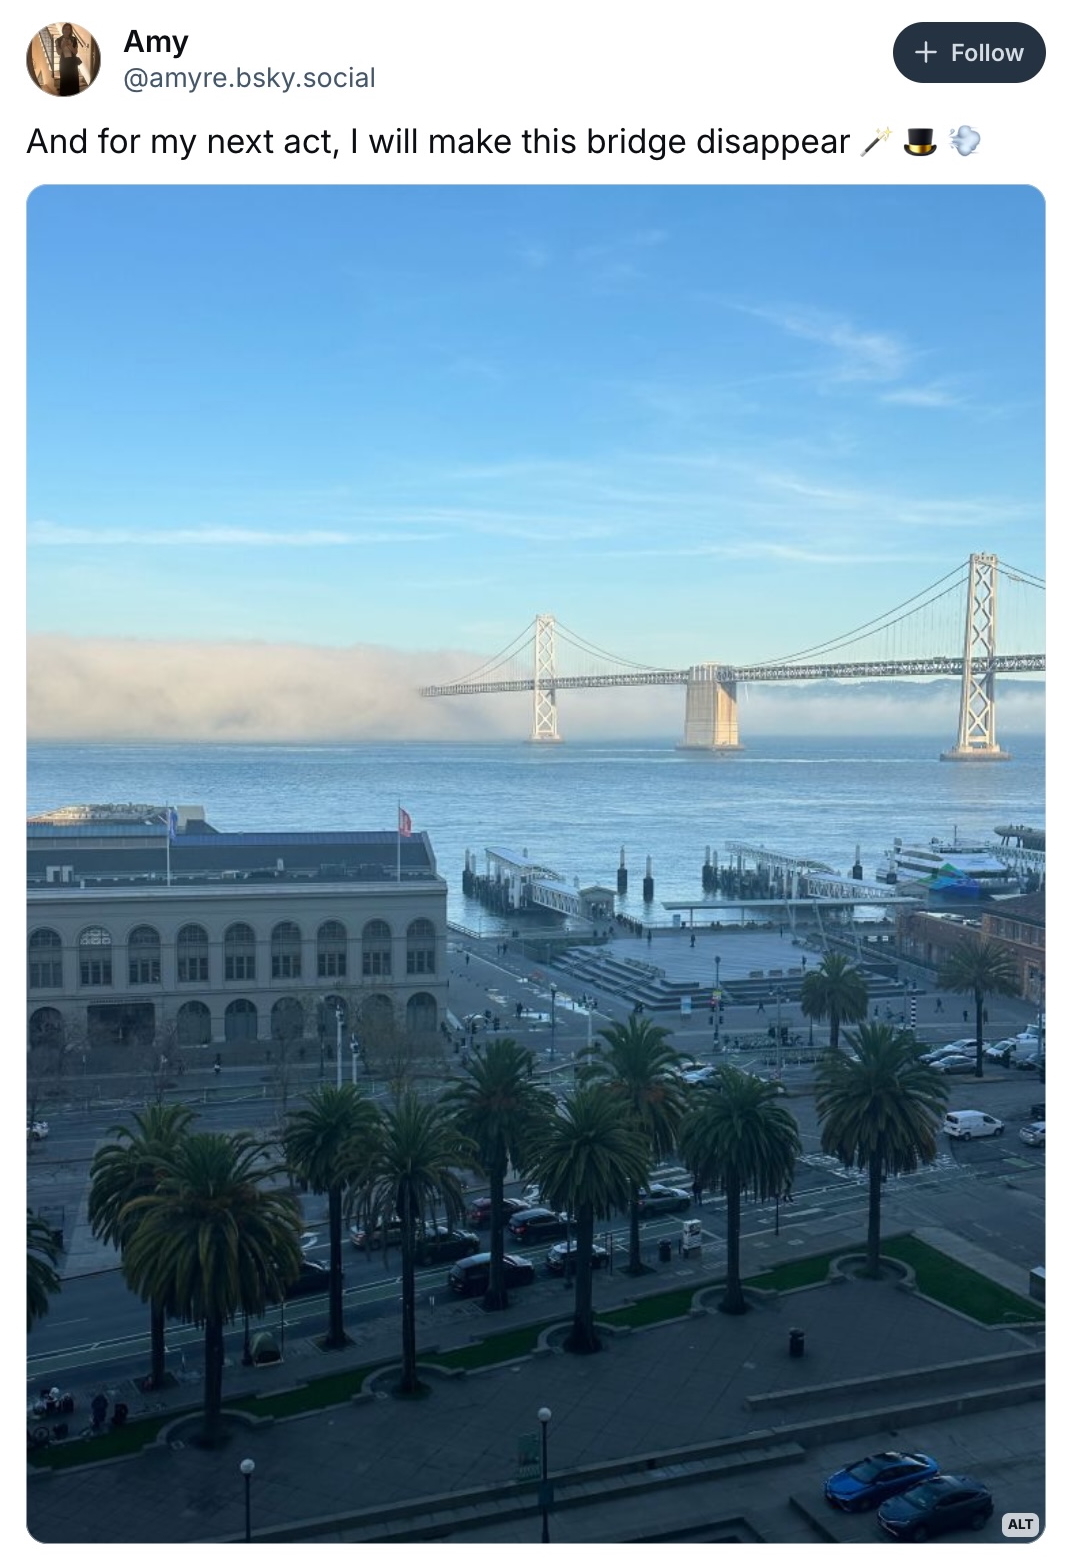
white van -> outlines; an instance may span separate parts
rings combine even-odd
[[[1004,1133],[1004,1122],[979,1110],[953,1110],[946,1114],[941,1127],[943,1132],[955,1139],[964,1141],[976,1138],[999,1135]]]
[[[1015,1066],[1035,1064],[1042,1052],[1042,1046],[1038,1037],[1029,1038],[1024,1035],[1019,1035],[990,1045],[985,1051],[986,1057],[996,1062],[1006,1061]]]

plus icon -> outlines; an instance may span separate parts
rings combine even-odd
[[[926,40],[923,40],[923,48],[913,51],[918,55],[923,56],[925,65],[927,66],[929,56],[938,52],[934,49],[930,49]]]

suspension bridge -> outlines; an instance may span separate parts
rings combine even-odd
[[[850,631],[786,657],[741,665],[709,661],[678,669],[644,665],[600,650],[564,627],[551,614],[539,614],[515,640],[462,681],[422,687],[421,696],[440,697],[528,692],[532,694],[531,743],[559,744],[557,693],[564,690],[680,685],[686,692],[682,749],[726,753],[739,751],[738,688],[741,684],[811,681],[959,677],[961,686],[956,742],[940,758],[955,761],[995,761],[1009,758],[996,739],[996,675],[1044,671],[1044,652],[998,648],[999,582],[1003,578],[1005,615],[1016,628],[1004,631],[1006,644],[1042,642],[1042,607],[1045,584],[1042,578],[1002,563],[995,554],[980,553],[891,610]],[[563,671],[568,659],[585,665],[580,671]],[[1009,613],[1009,598],[1019,606],[1016,614]]]

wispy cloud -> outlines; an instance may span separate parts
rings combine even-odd
[[[786,307],[782,308],[736,305],[742,312],[763,320],[800,339],[817,343],[831,351],[831,358],[825,370],[826,377],[837,382],[888,381],[900,378],[906,372],[916,356],[903,340],[893,333],[863,328],[848,320],[815,309]]]
[[[38,547],[207,547],[292,548],[350,547],[384,544],[426,543],[435,540],[438,534],[418,534],[389,529],[378,532],[353,533],[312,529],[290,532],[222,526],[197,528],[99,527],[80,528],[40,521],[28,527],[28,545]]]
[[[882,393],[879,400],[891,404],[928,409],[939,409],[965,406],[968,399],[939,384],[922,386],[909,386]]]

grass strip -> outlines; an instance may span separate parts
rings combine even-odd
[[[611,1325],[637,1327],[659,1323],[678,1317],[688,1315],[694,1298],[704,1283],[699,1281],[684,1288],[643,1298],[622,1308],[597,1315],[598,1321]]]
[[[536,1348],[543,1326],[529,1326],[518,1330],[489,1337],[461,1348],[452,1349],[436,1355],[424,1357],[419,1362],[446,1368],[479,1369],[523,1356]]]
[[[1044,1321],[1046,1311],[1033,1300],[1023,1298],[958,1261],[951,1259],[932,1247],[911,1236],[887,1240],[882,1246],[882,1253],[913,1266],[921,1293],[986,1325]]]

